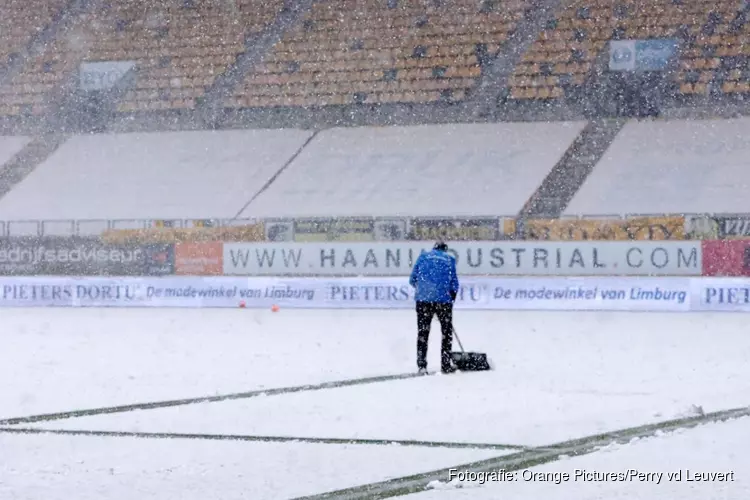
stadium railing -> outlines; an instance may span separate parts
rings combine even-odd
[[[709,239],[750,236],[750,214],[721,213],[717,214],[590,214],[578,216],[564,216],[558,219],[522,219],[515,216],[445,216],[423,217],[386,216],[380,217],[354,216],[334,217],[239,219],[101,219],[61,220],[14,220],[0,221],[0,237],[39,237],[54,236],[73,237],[80,236],[97,237],[114,242],[147,243],[165,243],[181,241],[345,241],[426,240],[442,238],[448,240],[509,240],[513,239],[560,240],[611,239],[617,240],[648,239],[656,240],[675,239]]]

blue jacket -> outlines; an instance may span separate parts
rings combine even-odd
[[[419,255],[415,264],[409,280],[410,285],[416,288],[415,300],[419,302],[428,302],[449,303],[453,301],[452,295],[458,294],[459,282],[457,277],[456,262],[453,256],[444,251],[434,250]]]

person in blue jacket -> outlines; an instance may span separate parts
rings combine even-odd
[[[421,253],[414,266],[409,281],[410,285],[415,288],[415,297],[418,329],[417,348],[417,362],[419,373],[427,373],[427,363],[426,358],[428,346],[428,341],[432,319],[436,315],[440,323],[442,332],[441,357],[441,369],[443,373],[451,373],[455,371],[451,358],[453,331],[452,318],[453,306],[459,290],[459,284],[456,267],[456,261],[453,256],[447,253],[448,248],[446,243],[438,241],[431,252]]]

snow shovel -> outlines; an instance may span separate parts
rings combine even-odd
[[[461,371],[481,371],[492,370],[492,367],[486,353],[472,352],[466,352],[463,347],[457,333],[454,328],[453,332],[461,350],[461,352],[451,352],[452,359],[457,369]]]

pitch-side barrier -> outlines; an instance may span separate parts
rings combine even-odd
[[[413,290],[408,284],[406,277],[356,278],[291,278],[214,276],[210,277],[186,277],[0,277],[0,307],[106,307],[269,308],[275,305],[284,308],[350,309],[400,309],[413,307]],[[514,277],[495,278],[466,277],[461,280],[461,289],[456,302],[456,309],[495,310],[670,311],[750,311],[750,278],[664,277]]]

